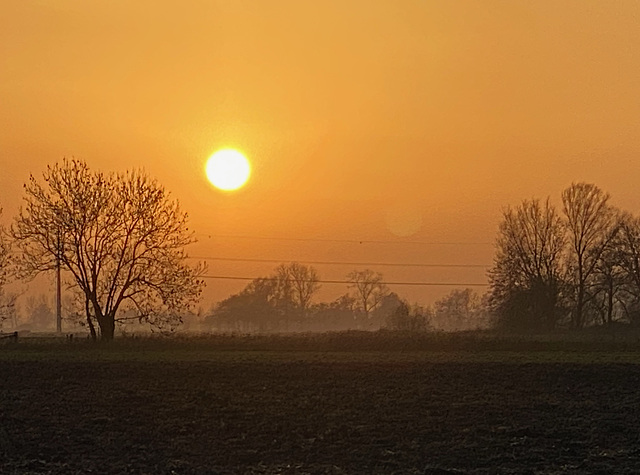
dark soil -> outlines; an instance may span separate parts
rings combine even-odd
[[[9,361],[0,363],[0,473],[234,473],[368,473],[400,474],[491,473],[638,473],[640,469],[640,365],[615,364],[471,363],[299,361],[292,352],[291,361],[246,361],[241,358],[204,362],[83,362]]]

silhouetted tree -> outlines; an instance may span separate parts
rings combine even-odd
[[[430,325],[430,320],[432,316],[431,311],[427,308],[416,305],[411,305],[404,299],[387,318],[387,327],[392,330],[407,332],[423,332],[428,330]]]
[[[286,292],[282,292],[291,302],[296,309],[300,319],[304,319],[310,306],[313,295],[320,289],[319,278],[317,272],[313,267],[294,262],[293,263],[280,265],[276,270],[276,278],[282,288],[286,288]]]
[[[627,316],[632,323],[638,323],[640,320],[640,219],[628,214],[624,214],[620,220],[619,232],[616,237],[614,244],[616,251],[616,262],[619,266],[623,274],[620,295],[619,302],[623,307]]]
[[[610,325],[616,320],[624,316],[624,310],[631,297],[630,287],[632,283],[624,266],[626,247],[624,233],[622,229],[627,218],[621,216],[616,230],[616,234],[608,243],[599,258],[597,262],[592,275],[588,281],[587,290],[588,296],[585,303],[586,313],[591,315],[603,325]]]
[[[432,321],[435,328],[442,330],[455,331],[483,328],[487,326],[487,310],[480,295],[471,289],[455,289],[447,295],[435,302]]]
[[[245,327],[260,331],[268,331],[280,329],[288,329],[292,315],[296,314],[299,319],[305,317],[311,304],[312,297],[319,288],[317,272],[311,267],[297,263],[279,265],[270,276],[255,279],[244,288],[240,293],[233,295],[222,301],[215,307],[212,314],[207,318],[207,322],[240,329]]]
[[[384,284],[382,274],[367,269],[359,271],[353,271],[347,275],[347,279],[350,283],[349,287],[356,302],[357,308],[362,311],[368,323],[371,316],[371,312],[377,308],[389,293],[389,288]]]
[[[388,317],[392,314],[402,305],[407,302],[400,297],[396,292],[389,292],[388,294],[384,295],[379,305],[371,312],[369,326],[374,329],[384,327],[388,321]]]
[[[581,183],[574,183],[562,193],[563,210],[565,215],[565,225],[568,232],[569,253],[567,262],[568,272],[568,282],[572,288],[572,298],[573,302],[572,323],[575,328],[582,328],[585,323],[584,313],[585,305],[593,296],[589,291],[589,284],[595,272],[603,254],[616,234],[618,220],[617,211],[608,204],[610,196],[593,184]]]
[[[499,233],[496,243],[496,253],[493,266],[488,273],[490,284],[489,304],[500,326],[516,329],[552,329],[560,317],[561,259],[564,243],[564,233],[562,221],[548,199],[543,203],[536,199],[529,201],[525,199],[519,207],[505,209],[499,228]]]
[[[118,321],[134,318],[161,328],[174,326],[180,322],[179,312],[197,302],[204,283],[198,278],[204,268],[187,266],[184,248],[195,240],[187,227],[187,216],[158,183],[139,171],[123,174],[107,174],[91,171],[83,161],[65,160],[47,168],[42,184],[32,176],[25,186],[24,204],[12,227],[12,235],[20,251],[20,267],[26,277],[54,269],[58,257],[63,268],[71,274],[73,282],[83,293],[87,323],[94,339],[96,335],[94,321],[99,326],[102,339],[113,339],[115,326]]]
[[[277,290],[278,282],[272,278],[257,278],[250,282],[240,293],[232,295],[218,303],[206,320],[210,324],[220,327],[243,331],[251,330],[268,331],[279,329],[280,323],[285,317]]]
[[[356,301],[351,295],[346,294],[329,303],[319,303],[313,306],[310,313],[313,313],[313,320],[317,327],[324,330],[332,329],[333,330],[341,330],[354,328],[356,314],[355,313]]]

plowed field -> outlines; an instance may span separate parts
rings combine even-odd
[[[254,353],[238,351],[188,360],[165,358],[58,358],[13,356],[0,361],[0,473],[147,473],[151,474],[240,473],[384,474],[505,473],[638,473],[640,469],[640,365],[606,362],[593,363],[498,361],[448,361],[421,356],[395,357],[385,353],[324,354],[297,352]]]

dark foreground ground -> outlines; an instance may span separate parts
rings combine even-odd
[[[606,357],[587,364],[588,355],[548,357],[523,358],[504,353],[467,354],[463,359],[451,354],[373,352],[225,351],[197,353],[150,350],[139,352],[89,348],[68,350],[63,347],[30,351],[0,346],[0,473],[224,473],[341,474],[345,473],[426,474],[465,473],[638,473],[640,469],[640,364],[611,362]]]

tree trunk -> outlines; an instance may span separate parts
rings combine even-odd
[[[94,294],[90,298],[95,315],[95,318],[100,328],[101,338],[102,341],[109,341],[113,340],[114,336],[115,324],[115,313],[110,313],[104,314]]]
[[[100,328],[101,337],[101,341],[109,341],[113,340],[114,336],[115,324],[114,316],[110,314],[102,315],[98,310],[96,317],[98,323]]]
[[[581,283],[578,290],[578,293],[575,311],[575,327],[580,330],[583,326],[583,320],[584,298],[584,288]]]
[[[611,280],[609,281],[608,296],[607,319],[607,323],[608,325],[612,325],[613,321],[614,293],[613,285],[613,281]]]
[[[94,324],[93,323],[91,314],[90,310],[89,299],[85,298],[85,308],[87,323],[89,328],[92,341],[95,342],[97,341],[97,336]]]
[[[93,323],[90,315],[87,315],[87,321],[89,328],[92,341],[95,342],[97,341],[97,335],[95,327]]]
[[[578,287],[577,298],[575,312],[575,328],[579,329],[583,327],[583,311],[584,303],[585,283],[585,279],[583,273],[583,260],[582,255],[583,254],[579,253],[578,258],[578,279],[577,283]]]
[[[101,341],[110,341],[114,339],[115,324],[114,317],[110,315],[106,315],[99,319],[99,323],[101,331]]]

